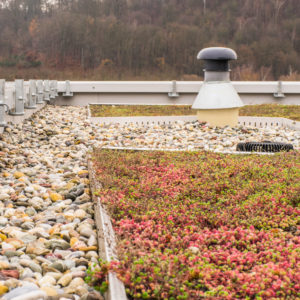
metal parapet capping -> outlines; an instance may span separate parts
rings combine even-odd
[[[203,81],[61,81],[57,82],[58,92],[64,95],[55,100],[57,105],[74,105],[85,106],[92,102],[100,104],[111,104],[130,103],[138,105],[161,104],[159,105],[167,104],[172,105],[181,104],[192,105],[194,100],[200,89],[203,85]],[[299,105],[300,86],[300,82],[292,82],[286,81],[282,82],[272,81],[264,81],[266,82],[254,81],[249,82],[243,81],[232,82],[233,87],[237,92],[245,105],[274,103]]]

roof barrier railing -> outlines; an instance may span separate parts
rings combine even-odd
[[[5,118],[5,114],[8,113],[9,109],[9,107],[5,102],[5,81],[4,79],[0,79],[0,127],[5,127],[7,123],[6,124]]]
[[[44,90],[43,81],[41,80],[37,80],[36,84],[37,86],[37,96],[36,103],[38,104],[42,104],[44,103],[43,98],[44,100]]]
[[[35,109],[37,108],[36,103],[36,81],[34,80],[29,80],[29,91],[27,95],[27,99],[28,99],[27,105],[25,105],[25,109]]]
[[[24,80],[22,79],[16,79],[15,82],[15,90],[13,94],[15,99],[15,105],[14,109],[10,110],[9,113],[10,115],[17,116],[24,115]]]
[[[44,99],[42,100],[49,102],[50,100],[50,84],[49,80],[44,80]]]
[[[71,85],[69,80],[68,79],[65,83],[65,92],[63,94],[64,97],[71,97],[73,96],[73,92],[71,90]]]

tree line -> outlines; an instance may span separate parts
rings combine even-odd
[[[241,80],[299,79],[300,65],[300,0],[116,0],[58,0],[54,1],[36,0],[0,0],[0,69],[11,70],[48,68],[62,71],[71,70],[75,74],[94,72],[101,80],[103,74],[115,74],[132,76],[149,77],[154,74],[192,79],[202,74],[202,67],[195,57],[200,49],[210,46],[225,46],[235,49],[240,59],[232,65],[234,71],[234,79]]]

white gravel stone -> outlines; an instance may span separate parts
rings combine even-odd
[[[9,242],[2,241],[2,250],[7,250],[4,255],[0,255],[0,267],[6,269],[16,268],[19,272],[19,279],[5,280],[9,287],[9,292],[4,295],[5,299],[14,299],[14,297],[23,297],[20,299],[46,299],[45,292],[63,294],[68,298],[77,299],[89,292],[90,288],[83,280],[86,275],[87,267],[83,266],[76,267],[77,259],[87,259],[87,253],[82,251],[71,251],[70,238],[75,238],[89,240],[81,235],[78,226],[93,216],[93,208],[90,197],[85,190],[89,188],[86,175],[77,175],[81,171],[87,169],[86,153],[89,146],[74,143],[75,139],[89,143],[89,133],[91,128],[86,127],[85,115],[81,109],[72,107],[68,109],[48,106],[35,116],[33,121],[27,120],[20,126],[15,126],[6,130],[1,137],[0,149],[5,155],[0,157],[1,174],[6,174],[0,177],[0,225],[2,232],[7,238],[14,239]],[[30,293],[22,284],[35,284]],[[74,191],[70,198],[65,197],[73,187]],[[95,224],[91,224],[89,230],[95,230]],[[91,245],[96,246],[95,242],[91,239]],[[82,285],[76,288],[77,283]],[[89,205],[82,206],[85,202]]]
[[[52,286],[56,284],[56,279],[54,277],[47,275],[45,275],[42,279],[38,280],[40,281],[38,282],[40,287],[48,286]]]
[[[9,199],[9,195],[6,193],[2,192],[1,194],[0,192],[0,201],[2,201],[8,199]]]

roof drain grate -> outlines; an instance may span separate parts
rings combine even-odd
[[[265,141],[261,142],[252,142],[238,143],[236,149],[237,151],[252,152],[272,152],[289,151],[294,149],[292,144],[273,142],[268,141]]]

